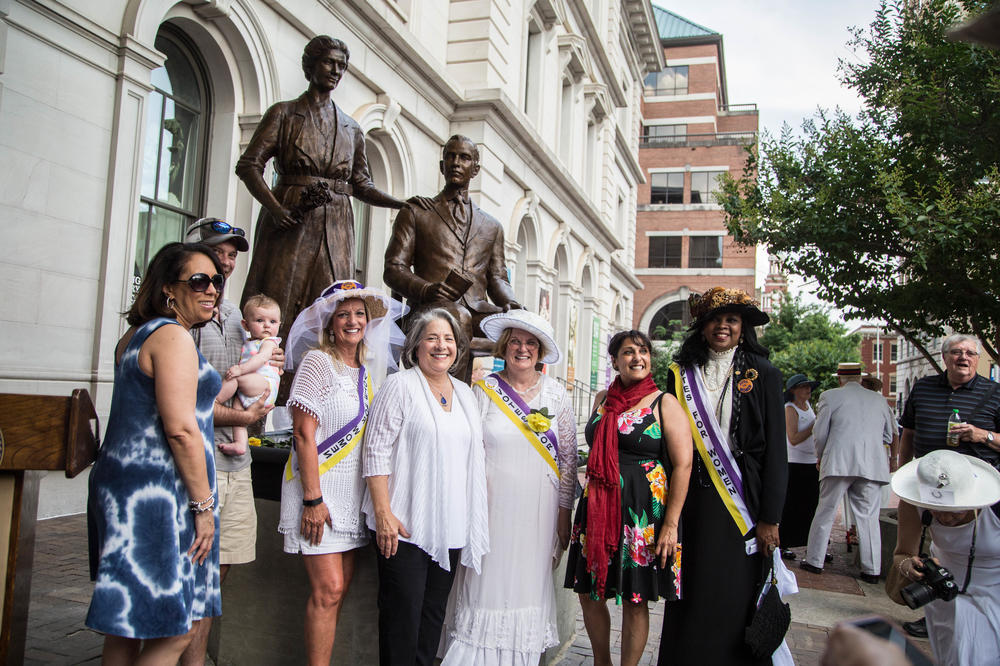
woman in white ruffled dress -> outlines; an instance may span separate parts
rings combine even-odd
[[[368,543],[369,535],[361,510],[365,486],[361,473],[362,440],[374,387],[385,376],[386,368],[395,366],[389,345],[402,343],[403,335],[393,321],[402,315],[405,307],[378,290],[368,289],[356,281],[337,281],[297,317],[289,332],[287,368],[297,370],[287,403],[292,416],[296,443],[283,476],[278,532],[284,535],[284,552],[302,555],[312,590],[306,607],[304,633],[308,663],[329,665],[340,611],[354,571],[354,551]]]
[[[490,552],[482,559],[481,573],[460,567],[449,603],[447,649],[442,666],[536,666],[544,649],[558,644],[552,571],[569,540],[577,468],[576,427],[571,403],[564,386],[535,369],[538,362],[553,364],[560,358],[549,322],[525,310],[513,310],[486,318],[480,326],[489,338],[497,343],[493,353],[505,360],[505,369],[476,383],[473,388],[483,420],[488,495]]]

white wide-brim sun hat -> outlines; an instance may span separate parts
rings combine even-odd
[[[976,457],[948,450],[935,450],[904,465],[891,478],[891,488],[901,499],[914,506],[941,511],[961,511],[988,507],[1000,501],[1000,473],[988,463]]]
[[[533,335],[541,341],[547,353],[539,361],[546,364],[553,364],[558,362],[561,357],[560,351],[554,339],[554,331],[550,323],[537,314],[524,309],[512,309],[508,311],[491,315],[483,319],[480,326],[487,338],[495,342],[499,339],[503,331],[508,328],[523,330]]]

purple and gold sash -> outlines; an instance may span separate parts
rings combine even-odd
[[[689,419],[694,442],[700,456],[707,469],[714,486],[744,539],[755,524],[746,505],[741,472],[729,446],[728,441],[713,412],[707,408],[704,397],[707,393],[700,376],[693,368],[682,369],[676,362],[669,367],[674,372],[676,394],[680,399],[681,405]],[[754,547],[748,542],[748,553]]]
[[[366,370],[363,365],[360,369],[357,387],[357,394],[359,405],[358,414],[350,421],[317,446],[320,477],[334,467],[350,453],[362,440],[367,420],[368,407],[373,395],[373,386]],[[293,456],[289,456],[285,474],[286,480],[290,481],[299,473],[297,461],[293,464]]]
[[[527,417],[531,410],[514,389],[495,373],[476,383],[493,402],[503,414],[507,416],[523,435],[551,469],[554,474],[554,481],[558,480],[560,473],[558,463],[558,444],[556,435],[552,429],[542,432],[535,432],[527,425]]]

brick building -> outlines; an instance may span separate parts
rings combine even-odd
[[[861,326],[850,332],[861,336],[860,347],[861,360],[865,372],[880,379],[883,383],[881,392],[891,407],[895,409],[899,389],[897,379],[897,363],[899,359],[900,338],[895,334],[875,326]]]
[[[635,292],[634,326],[653,335],[659,325],[669,329],[672,320],[687,324],[690,318],[686,304],[688,295],[720,284],[755,291],[756,252],[738,247],[725,230],[723,211],[714,198],[721,173],[741,174],[745,161],[745,147],[756,141],[758,126],[757,104],[729,104],[722,35],[654,5],[654,12],[667,67],[646,76],[642,104],[643,125],[640,140],[639,161],[647,181],[638,188],[635,254],[636,273],[644,288]]]

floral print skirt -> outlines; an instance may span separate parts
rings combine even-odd
[[[625,413],[619,419],[619,458],[622,510],[622,533],[618,547],[609,559],[605,598],[636,603],[663,599],[676,600],[680,598],[681,547],[677,548],[666,569],[660,569],[655,550],[666,506],[668,474],[659,458],[661,447],[660,428],[648,407],[639,414]],[[571,535],[565,585],[580,594],[588,594],[595,600],[599,598],[593,585],[593,576],[587,569],[586,553],[587,493],[586,488],[577,510]],[[595,422],[593,419],[587,428],[588,442]]]

